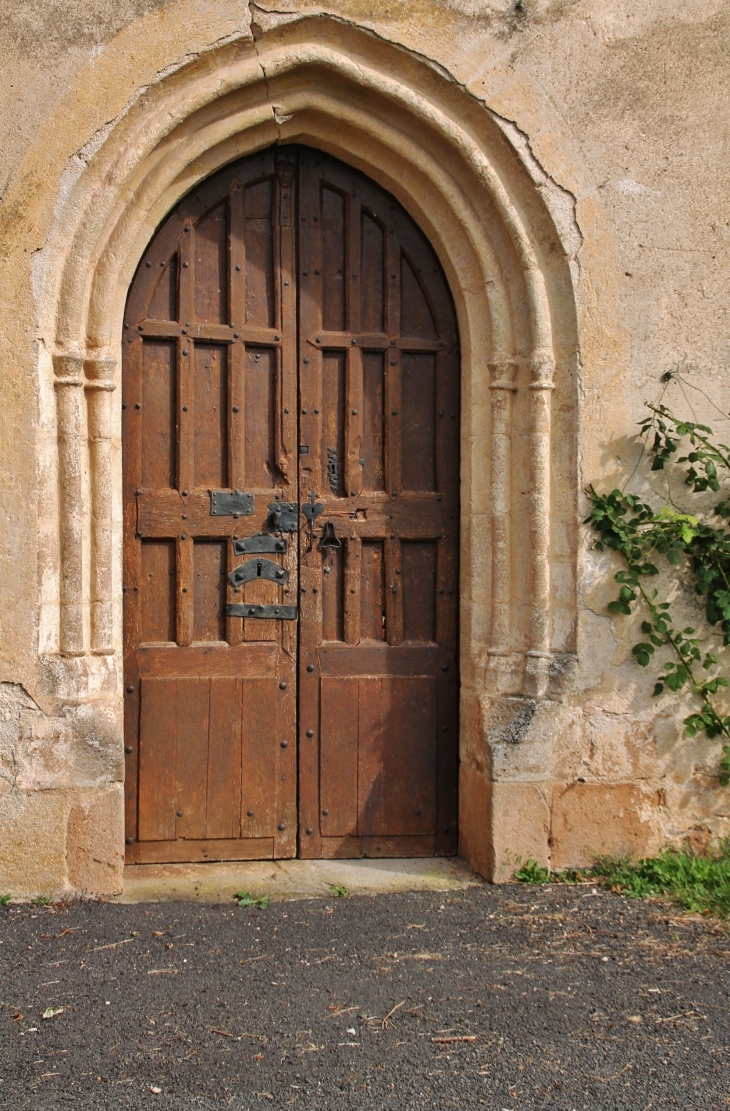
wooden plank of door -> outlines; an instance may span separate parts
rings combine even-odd
[[[382,540],[367,540],[361,546],[360,625],[360,641],[384,641],[386,636],[385,623],[385,594],[386,590],[385,573],[384,544]]]
[[[244,837],[273,837],[276,829],[276,814],[277,716],[277,682],[273,677],[241,680],[242,706],[241,761],[241,828]]]
[[[387,641],[390,646],[399,646],[403,640],[403,586],[401,551],[401,542],[396,534],[389,533],[385,545],[385,598]]]
[[[390,836],[409,835],[433,835],[435,831],[437,752],[437,731],[438,725],[436,680],[432,678],[387,678],[382,679],[383,764],[382,775],[385,786],[383,826],[374,828],[373,832]]]
[[[380,833],[384,819],[385,787],[383,780],[383,757],[384,735],[382,717],[382,680],[378,678],[368,678],[357,681],[358,697],[358,724],[359,728],[358,747],[358,833],[361,837]]]
[[[323,837],[356,835],[358,823],[358,680],[353,678],[341,679],[324,678],[321,685],[320,791],[320,828]]]
[[[345,492],[351,497],[355,497],[361,493],[363,484],[363,468],[360,462],[363,448],[363,353],[359,347],[351,345],[347,352],[346,373],[346,388],[344,452],[344,478]]]
[[[177,647],[143,645],[137,651],[140,675],[160,678],[170,675],[172,671],[180,678],[211,677],[255,678],[275,674],[279,652],[278,645],[270,642],[264,642],[257,644],[243,645],[221,652],[219,645],[193,645],[184,654],[179,652]]]
[[[388,675],[404,677],[435,674],[441,655],[437,647],[429,645],[404,645],[392,647],[388,645],[364,644],[352,649],[348,646],[326,644],[319,649],[321,671],[323,675],[343,677]]]
[[[432,857],[437,854],[435,837],[431,836],[402,836],[398,837],[375,836],[371,837],[341,837],[323,838],[321,844],[321,858],[326,859],[348,859],[357,858],[382,859],[398,857]]]
[[[210,714],[210,679],[197,679],[177,680],[176,685],[177,733],[177,761],[176,765],[177,781],[177,836],[188,839],[199,839],[206,836],[207,779],[209,762],[208,745]]]
[[[225,678],[217,677],[210,680],[210,713],[206,799],[206,820],[205,837],[237,839],[240,835],[241,779],[241,680],[236,678]]]
[[[170,841],[166,842],[149,842],[136,845],[134,855],[135,863],[180,863],[274,859],[273,838],[243,839],[215,839]]]
[[[142,679],[140,695],[141,704],[139,746],[139,801],[138,836],[141,841],[163,841],[176,839],[176,819],[177,713],[177,683],[175,679],[148,679]]]
[[[347,535],[345,542],[344,620],[344,634],[347,644],[354,646],[359,644],[361,637],[360,621],[361,617],[362,554],[362,543],[359,537],[354,531]]]
[[[123,353],[124,369],[122,388],[122,433],[125,466],[123,472],[123,586],[124,688],[125,804],[125,828],[129,836],[136,838],[138,821],[139,732],[140,726],[140,689],[136,647],[140,639],[140,591],[133,588],[140,586],[140,569],[141,545],[137,537],[137,499],[135,491],[140,488],[142,473],[142,428],[139,405],[142,397],[142,340],[137,332],[125,336]]]
[[[298,353],[300,451],[298,468],[300,500],[306,502],[311,492],[322,496],[322,475],[323,431],[326,425],[321,413],[323,398],[321,377],[322,353],[317,349],[316,338],[321,330],[322,300],[321,194],[320,187],[322,156],[303,149],[299,161],[299,281],[300,287]],[[299,535],[299,648],[298,693],[300,722],[299,735],[299,855],[309,858],[319,856],[319,755],[321,739],[319,697],[319,671],[317,649],[321,634],[322,611],[321,598],[322,582],[320,553],[316,544],[310,543],[309,529],[302,515]]]

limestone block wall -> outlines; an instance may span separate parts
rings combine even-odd
[[[18,895],[114,892],[121,888],[124,839],[121,656],[121,487],[119,357],[124,298],[139,257],[160,219],[189,188],[226,161],[271,142],[307,141],[351,161],[395,193],[430,236],[452,285],[463,346],[460,851],[483,875],[507,880],[519,856],[560,867],[585,863],[594,852],[654,851],[663,843],[730,832],[730,802],[715,778],[719,744],[682,737],[683,705],[651,699],[653,679],[632,663],[630,623],[607,616],[614,567],[581,526],[587,484],[613,488],[633,472],[640,452],[634,430],[667,371],[681,368],[684,382],[670,381],[663,400],[723,430],[729,405],[727,105],[730,13],[722,0],[587,0],[579,5],[547,0],[364,0],[242,2],[238,0],[0,1],[0,354],[0,531],[0,889]],[[635,479],[651,501],[667,494],[640,469]]]

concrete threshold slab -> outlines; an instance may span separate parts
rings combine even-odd
[[[332,898],[335,894],[330,885],[343,887],[349,895],[371,895],[397,892],[430,890],[440,892],[458,891],[485,882],[458,858],[412,858],[380,860],[292,860],[220,863],[131,865],[124,869],[124,892],[108,901],[123,903],[159,902],[189,900],[204,902],[230,902],[236,893],[245,891],[257,898],[267,894],[272,901],[320,898]]]

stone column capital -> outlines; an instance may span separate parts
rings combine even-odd
[[[488,368],[491,380],[489,387],[490,390],[504,390],[514,392],[517,390],[516,378],[517,377],[518,365],[516,360],[508,357],[496,359],[488,363]]]
[[[116,384],[113,380],[118,360],[110,356],[88,357],[84,362],[84,369],[87,381],[86,386],[91,389],[99,389],[112,391],[116,388]]]
[[[52,356],[55,379],[54,385],[83,386],[83,376],[84,360],[82,356],[74,353],[60,353]]]
[[[555,361],[553,352],[539,349],[534,351],[530,359],[530,390],[554,390],[553,378],[555,369]]]

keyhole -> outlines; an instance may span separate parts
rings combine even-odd
[[[261,561],[257,561],[257,576],[261,578],[262,570],[262,565]]]

